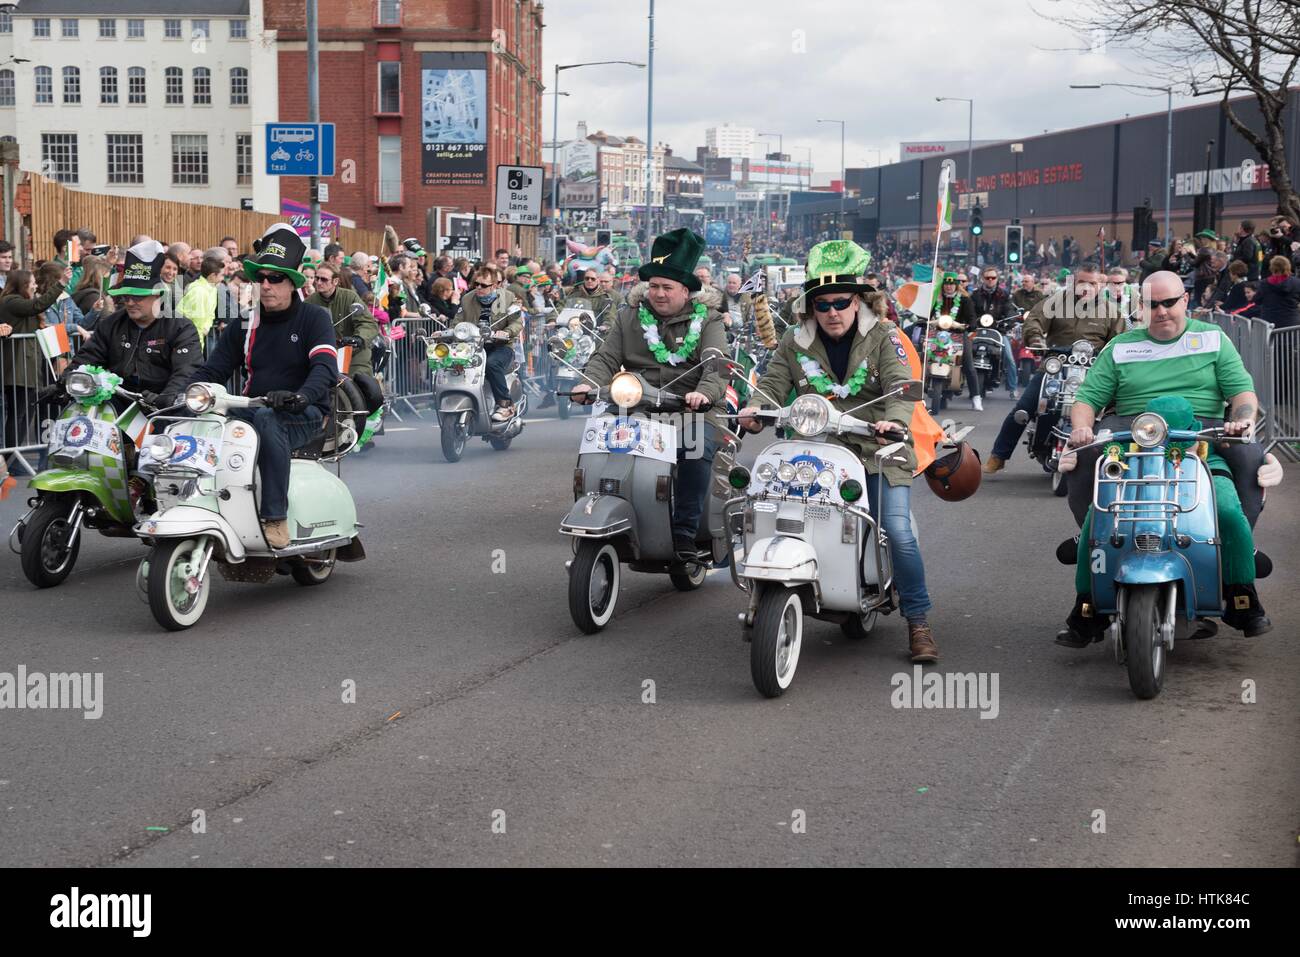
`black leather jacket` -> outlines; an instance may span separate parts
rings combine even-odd
[[[202,358],[201,346],[195,326],[189,319],[177,316],[160,316],[146,328],[139,327],[121,308],[97,321],[92,335],[73,358],[70,369],[82,364],[96,365],[123,378],[123,388],[132,391],[150,391],[162,394],[174,394],[183,391]]]

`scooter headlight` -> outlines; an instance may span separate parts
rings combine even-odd
[[[454,327],[453,334],[458,341],[468,341],[478,337],[478,329],[474,324],[469,322],[461,322]]]
[[[1088,364],[1093,357],[1095,351],[1092,343],[1086,340],[1079,340],[1072,345],[1071,361],[1077,364]]]
[[[186,390],[185,397],[185,404],[188,410],[196,414],[205,413],[212,409],[215,403],[215,395],[204,383],[195,383]]]
[[[175,441],[171,435],[159,434],[148,437],[140,453],[156,462],[164,462],[170,460],[175,448]]]
[[[620,372],[613,377],[609,387],[610,398],[618,407],[629,408],[635,406],[641,402],[644,390],[640,381],[635,374],[627,372]]]
[[[755,473],[758,479],[762,482],[766,483],[771,481],[776,477],[777,471],[775,467],[769,462],[765,462],[757,466]]]
[[[831,407],[829,401],[818,395],[809,394],[797,397],[792,404],[788,421],[790,426],[799,434],[805,437],[820,435],[827,428]]]
[[[979,325],[984,328],[988,328],[994,326],[994,320],[991,314],[984,314],[979,319]]]
[[[1130,428],[1133,441],[1141,447],[1150,448],[1161,445],[1165,442],[1168,434],[1168,425],[1160,415],[1150,412],[1141,414],[1134,418]]]
[[[803,486],[810,486],[816,482],[817,476],[817,468],[811,463],[807,462],[803,462],[796,467],[796,484]]]
[[[70,397],[80,399],[93,395],[97,389],[97,385],[93,375],[85,372],[74,372],[68,376],[65,385],[65,390]]]
[[[817,476],[817,484],[824,490],[829,490],[834,488],[835,482],[835,477],[834,472],[830,469],[823,469]]]
[[[796,478],[796,467],[792,464],[787,462],[783,462],[776,468],[776,478],[782,482],[789,484]]]
[[[431,344],[427,347],[426,354],[429,359],[440,360],[447,358],[450,353],[450,348],[446,343],[441,342]]]
[[[1056,356],[1051,356],[1045,360],[1043,366],[1044,370],[1047,374],[1054,375],[1058,374],[1062,368],[1063,364],[1060,358]]]
[[[1045,381],[1043,385],[1043,390],[1045,395],[1054,395],[1060,392],[1062,388],[1062,382],[1058,379],[1051,379]]]

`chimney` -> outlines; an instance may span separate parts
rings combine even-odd
[[[586,139],[588,135],[588,129],[585,120],[577,122],[576,133],[576,139],[581,140]]]

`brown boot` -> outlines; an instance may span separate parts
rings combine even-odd
[[[928,662],[936,662],[939,658],[938,648],[933,639],[932,631],[928,623],[918,623],[908,622],[911,658],[915,663]]]
[[[290,539],[287,520],[280,520],[276,521],[264,521],[262,525],[268,545],[273,549],[280,549],[288,547],[290,543]]]
[[[991,454],[983,466],[983,472],[986,474],[993,474],[1002,470],[1005,466],[1005,460],[998,456]]]

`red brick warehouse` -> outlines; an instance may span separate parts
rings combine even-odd
[[[481,256],[514,244],[513,228],[492,223],[496,165],[519,162],[540,167],[542,139],[542,4],[529,0],[318,0],[318,24],[321,121],[336,123],[336,175],[328,180],[329,200],[323,207],[370,230],[392,224],[401,237],[417,236],[433,251],[438,237],[473,234],[474,212],[479,216]],[[307,119],[305,0],[265,0],[265,28],[277,31],[280,121]],[[309,190],[305,177],[283,177],[281,198],[307,203]],[[519,241],[526,254],[536,253],[536,229],[521,228]],[[355,163],[355,180],[345,183],[346,161]]]

